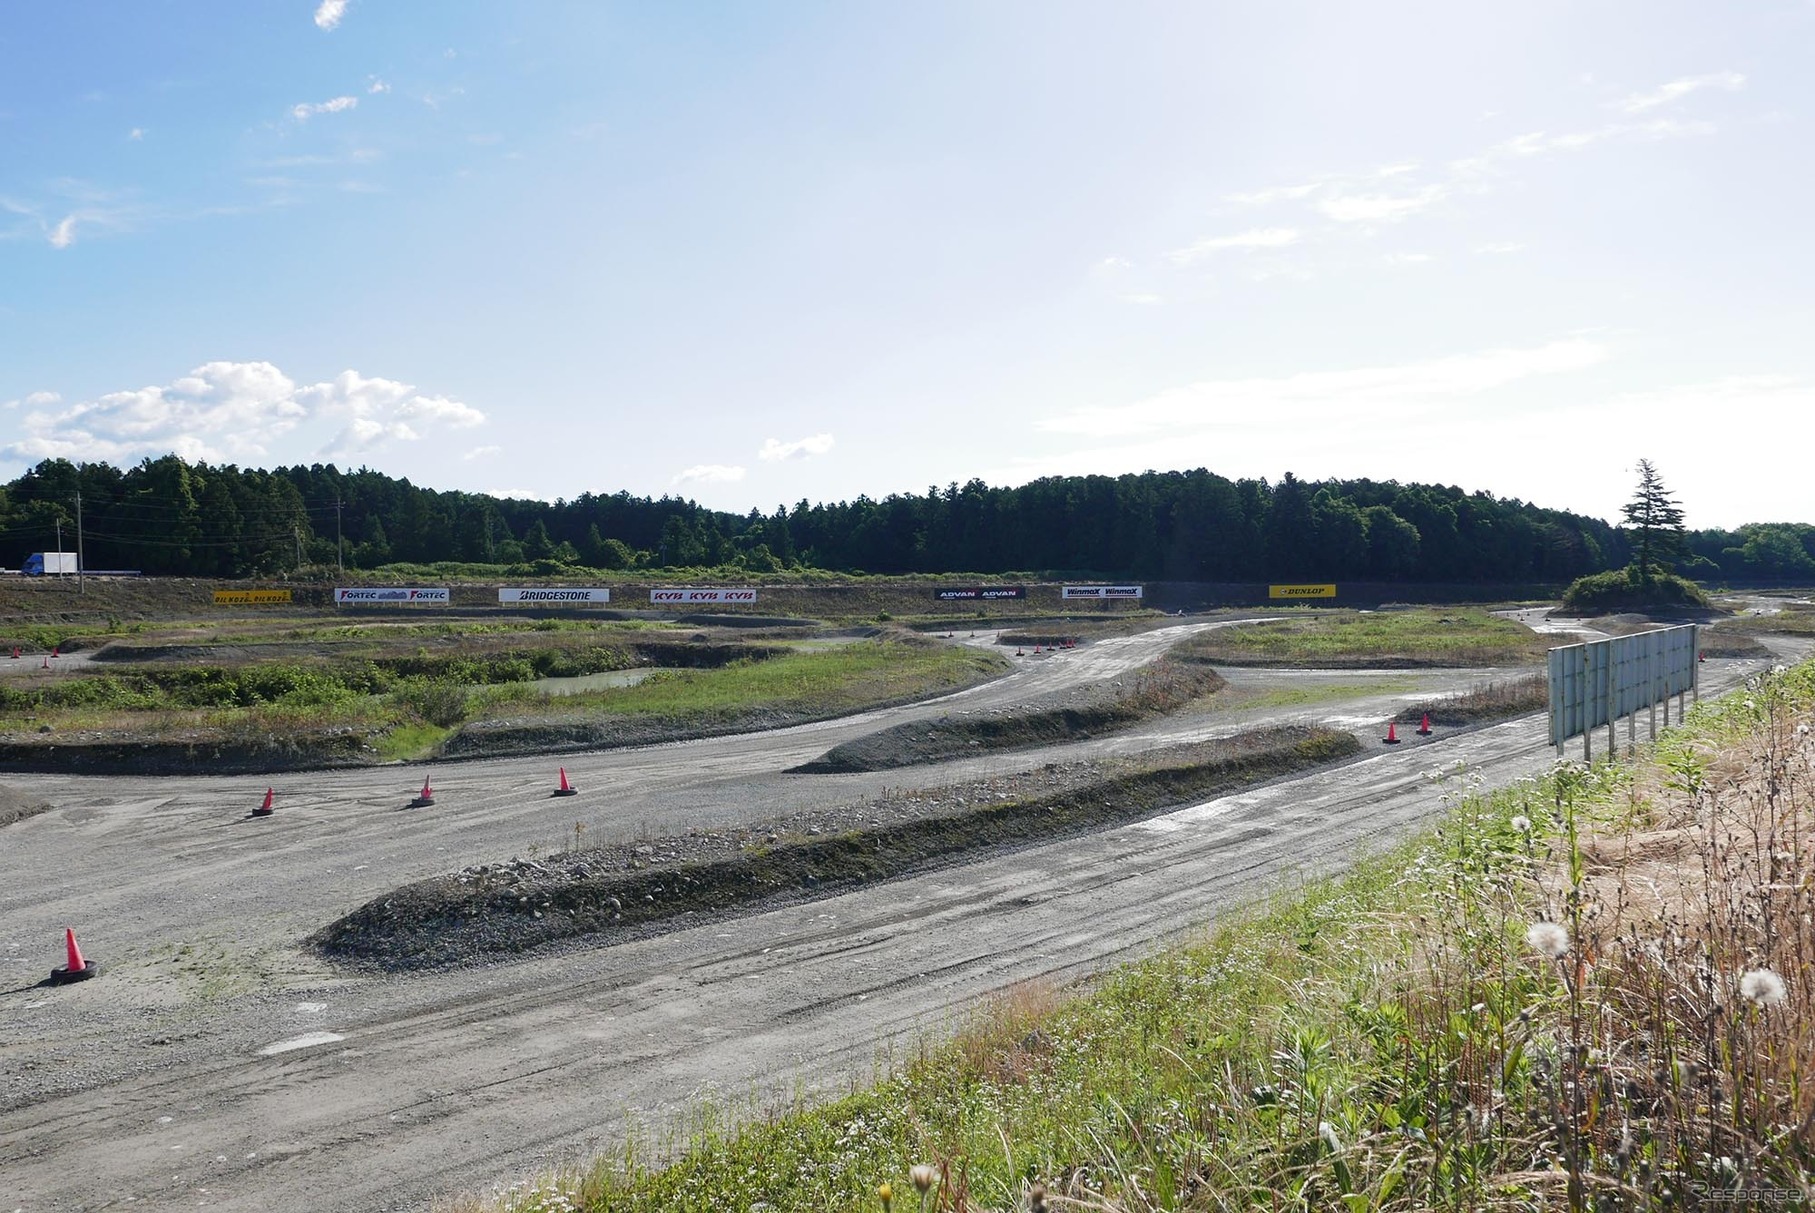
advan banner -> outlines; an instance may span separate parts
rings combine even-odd
[[[445,587],[355,587],[351,588],[335,588],[335,600],[337,604],[447,604],[450,600],[450,590]]]

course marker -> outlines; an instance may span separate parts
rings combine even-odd
[[[1416,733],[1421,736],[1428,736],[1432,734],[1431,722],[1428,712],[1422,714],[1422,721],[1420,727]]]
[[[1396,722],[1389,721],[1388,731],[1387,735],[1383,740],[1383,744],[1396,745],[1401,743],[1401,739],[1396,736]]]
[[[559,786],[551,795],[558,797],[577,795],[578,789],[570,784],[564,768],[562,766],[559,770]]]
[[[52,969],[49,981],[53,985],[66,984],[87,980],[99,975],[100,967],[98,963],[84,958],[78,944],[72,928],[66,928],[66,946],[67,962],[66,967]]]
[[[425,774],[425,780],[420,793],[410,803],[408,807],[412,808],[429,807],[435,804],[432,787],[429,779]]]
[[[268,786],[262,804],[251,811],[251,816],[260,817],[273,815],[274,809],[274,790]]]

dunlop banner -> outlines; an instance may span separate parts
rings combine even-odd
[[[245,590],[213,590],[214,605],[287,604],[292,602],[292,591],[288,589],[249,589]]]
[[[1062,586],[1062,599],[1103,599],[1136,600],[1143,598],[1144,587],[1139,585],[1088,585],[1084,586]]]
[[[722,603],[752,603],[757,601],[757,590],[749,588],[699,589],[691,588],[654,589],[650,593],[650,602],[661,604]]]
[[[1286,585],[1269,585],[1269,597],[1273,599],[1318,598],[1333,598],[1337,596],[1337,586],[1333,584],[1286,584]]]
[[[353,588],[335,588],[335,600],[337,604],[447,604],[450,600],[450,590],[445,587],[357,587]]]
[[[544,604],[591,603],[610,602],[610,590],[606,588],[499,588],[499,603]]]

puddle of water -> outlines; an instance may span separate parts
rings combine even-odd
[[[314,1032],[268,1045],[258,1051],[261,1056],[271,1056],[290,1051],[338,1042],[344,1039],[342,1035],[330,1032]]]
[[[656,674],[680,671],[663,667],[647,667],[630,670],[611,671],[579,676],[555,677],[536,680],[531,684],[538,694],[554,696],[567,695],[601,689],[634,686]]]

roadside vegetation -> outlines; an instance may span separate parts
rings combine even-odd
[[[1407,668],[1433,666],[1491,666],[1540,663],[1552,642],[1521,624],[1478,608],[1452,607],[1370,612],[1339,610],[1304,610],[1276,620],[1204,631],[1179,646],[1179,655],[1227,665],[1339,668]]]
[[[1805,663],[1696,710],[1637,766],[1558,767],[1547,777],[1488,792],[1459,770],[1442,774],[1453,804],[1435,829],[1336,878],[1312,880],[1191,945],[1169,949],[1070,992],[1022,986],[976,1014],[949,1042],[930,1042],[870,1089],[814,1107],[704,1107],[672,1137],[641,1137],[591,1166],[444,1209],[629,1211],[1094,1210],[1103,1213],[1246,1210],[1668,1209],[1799,1205],[1815,1197],[1815,835],[1814,666]]]
[[[1548,677],[1543,673],[1499,681],[1492,681],[1455,695],[1441,696],[1418,702],[1398,714],[1396,718],[1400,723],[1418,723],[1427,713],[1433,725],[1463,727],[1546,710],[1549,702]]]

